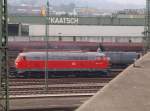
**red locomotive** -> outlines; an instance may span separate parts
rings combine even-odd
[[[99,72],[107,72],[107,71],[109,67],[109,58],[104,55],[103,53],[93,52],[74,52],[66,51],[64,52],[59,51],[55,52],[47,52],[49,53],[43,52],[28,52],[20,53],[16,59],[15,61],[15,65],[19,75],[25,76],[29,77],[29,76],[42,74],[43,75],[46,68],[44,67],[47,66],[48,73],[49,72],[66,72],[64,73],[71,71],[72,72],[89,72],[94,71],[99,73],[97,74],[102,74]],[[53,73],[49,73],[49,75],[51,74]],[[85,74],[87,73],[83,73]],[[49,61],[46,61],[47,60]]]

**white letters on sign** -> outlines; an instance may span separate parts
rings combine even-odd
[[[78,18],[67,18],[59,17],[61,18],[55,17],[49,17],[49,20],[51,24],[78,24]]]

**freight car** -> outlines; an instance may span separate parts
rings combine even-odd
[[[56,41],[49,41],[48,44],[48,49],[53,49],[57,50],[57,49],[61,50],[65,49],[70,50],[83,50],[92,51],[96,51],[98,48],[99,47],[103,48],[103,51],[125,51],[129,52],[127,51],[136,52],[142,52],[143,50],[143,44],[141,43],[120,43],[104,42],[102,43],[98,42],[70,42],[60,41],[62,42]],[[24,51],[32,49],[45,49],[46,45],[47,44],[43,41],[17,41],[19,42],[15,41],[17,42],[9,42],[9,51]]]
[[[122,65],[126,66],[133,63],[134,61],[140,57],[140,53],[134,52],[117,52],[107,51],[109,52],[104,52],[106,56],[108,56],[110,59],[110,63],[111,61],[112,66],[117,65],[124,66]]]
[[[32,76],[40,75],[40,76],[44,75],[45,67],[46,65],[50,76],[51,72],[65,72],[65,74],[70,74],[67,72],[86,72],[86,73],[83,74],[88,74],[87,72],[94,72],[98,72],[98,74],[106,73],[110,66],[109,62],[109,58],[106,57],[103,53],[93,52],[73,52],[68,51],[62,52],[59,51],[55,52],[48,52],[48,55],[45,51],[43,52],[28,52],[20,53],[16,59],[15,61],[15,65],[18,73],[16,74],[27,77]],[[47,62],[47,66],[46,64]],[[49,61],[46,61],[47,60]],[[100,73],[101,72],[103,73]]]

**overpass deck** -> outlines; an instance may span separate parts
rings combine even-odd
[[[135,63],[135,67],[132,65],[130,66],[125,70],[121,73],[113,80],[107,85],[102,89],[95,95],[82,105],[81,106],[77,111],[150,111],[150,53],[148,53],[140,59]]]

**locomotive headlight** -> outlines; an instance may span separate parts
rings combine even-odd
[[[16,67],[18,64],[18,62],[15,62]]]

